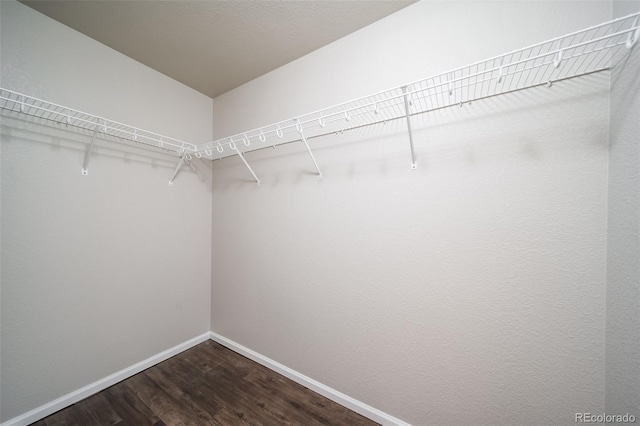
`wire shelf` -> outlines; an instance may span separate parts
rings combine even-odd
[[[238,155],[260,185],[260,181],[244,157],[245,153],[271,146],[300,141],[306,146],[321,179],[322,174],[306,139],[328,134],[336,133],[397,119],[406,119],[412,158],[412,167],[416,168],[411,122],[412,116],[495,96],[611,69],[623,60],[640,38],[639,13],[630,15],[472,64],[388,90],[313,112],[210,142],[199,146],[6,89],[0,88],[0,109],[84,130],[93,133],[91,144],[86,154],[82,172],[85,176],[96,136],[140,148],[176,155],[181,158],[168,184],[173,185],[173,181],[184,162],[196,158],[214,159]]]
[[[624,52],[632,47],[640,39],[639,12],[592,27],[411,83],[334,106],[213,141],[198,147],[198,155],[210,158],[222,158],[263,148],[302,140],[320,135],[346,131],[355,128],[407,117],[524,89],[610,69],[624,57]]]
[[[109,139],[139,148],[181,156],[187,154],[193,153],[197,151],[196,145],[165,136],[77,110],[6,89],[0,87],[0,109],[21,113],[35,118],[97,133],[104,139]]]

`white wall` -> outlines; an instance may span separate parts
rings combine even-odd
[[[103,141],[95,151],[86,177],[79,173],[90,136],[15,119],[10,114],[2,119],[1,203],[2,305],[1,346],[1,421],[5,421],[209,330],[211,235],[210,231],[211,197],[210,175],[202,165],[180,173],[173,188],[166,185],[177,160],[160,154],[150,158]],[[14,1],[1,1],[1,86],[197,144],[211,139],[212,100]]]
[[[263,183],[259,189],[237,157],[213,162],[213,243],[212,330],[385,412],[415,424],[574,424],[574,412],[598,412],[604,410],[606,243],[609,75],[601,74],[435,113],[415,121],[419,170],[409,170],[408,138],[400,121],[311,142],[326,179],[317,181],[310,160],[301,145],[289,145],[246,155]],[[214,135],[224,136],[433,74],[611,19],[609,2],[420,2],[311,54],[214,99]]]
[[[637,80],[640,73],[640,42],[634,48],[627,62],[612,73],[611,85],[609,184],[608,217],[607,286],[607,325],[606,378],[606,412],[611,413],[631,413],[640,419],[640,129],[640,85]],[[623,16],[640,11],[640,2],[616,2],[613,3],[613,17]]]

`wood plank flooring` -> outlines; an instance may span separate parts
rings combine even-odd
[[[206,341],[109,388],[33,424],[38,426],[79,425],[83,426],[102,425],[162,426],[185,425],[371,425],[377,424],[346,408],[212,341]]]

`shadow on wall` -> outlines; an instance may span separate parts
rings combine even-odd
[[[631,90],[622,90],[621,92],[622,96],[617,100],[619,101],[611,104],[611,116],[621,116],[625,113],[632,113],[634,109],[630,107],[637,98],[638,94],[638,89],[636,88]],[[631,54],[625,56],[611,73],[611,87],[612,89],[624,83],[624,80],[620,81],[623,74],[623,70],[628,66],[633,66],[634,61],[640,60],[640,54],[639,49],[636,48],[631,51]],[[621,130],[616,126],[612,126],[610,130],[611,143],[618,139],[618,132]]]
[[[92,132],[84,129],[69,127],[64,124],[28,116],[12,111],[2,110],[0,116],[0,134],[3,144],[24,143],[45,145],[54,150],[67,149],[74,157],[77,164],[79,175],[92,138]],[[131,163],[146,165],[154,169],[164,169],[168,181],[180,159],[173,153],[168,153],[161,150],[153,150],[141,144],[137,147],[131,145],[131,141],[124,143],[113,137],[106,139],[104,135],[98,134],[92,154],[91,160],[98,156],[112,159],[121,160],[124,164]],[[193,158],[191,161],[185,160],[185,164],[175,179],[179,179],[180,173],[194,173],[201,182],[211,189],[212,170],[210,166],[200,159]],[[88,168],[91,170],[91,161]]]
[[[315,185],[335,179],[352,180],[410,172],[416,174],[427,175],[451,168],[496,167],[496,161],[540,161],[544,156],[554,155],[563,150],[575,150],[573,145],[589,144],[607,150],[607,129],[601,126],[601,121],[591,116],[593,109],[585,106],[598,103],[609,92],[609,72],[602,72],[555,83],[551,87],[541,86],[457,106],[449,107],[411,117],[418,170],[410,170],[411,158],[405,118],[348,130],[340,129],[348,123],[337,124],[330,132],[307,138],[324,176],[324,180],[319,180],[311,159],[300,141],[248,152],[245,157],[260,179],[262,187]],[[213,161],[213,191],[258,190],[256,183],[237,155]],[[357,127],[357,122],[348,124]]]

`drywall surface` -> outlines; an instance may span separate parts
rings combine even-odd
[[[1,304],[1,421],[6,421],[209,330],[211,192],[210,171],[195,163],[179,174],[173,188],[167,182],[178,160],[161,154],[150,158],[101,140],[91,159],[88,176],[81,176],[81,167],[91,136],[68,129],[63,125],[46,125],[37,121],[25,121],[13,114],[2,115],[1,212]],[[14,1],[1,1],[1,86],[194,143],[201,143],[211,139],[212,100]]]
[[[629,413],[640,419],[640,80],[640,43],[636,43],[627,61],[611,73],[610,138],[608,221],[607,278],[606,410],[608,414]],[[623,16],[640,11],[640,2],[616,2],[613,3],[613,17]]]
[[[263,182],[258,188],[238,157],[213,162],[213,243],[212,330],[352,397],[416,425],[469,424],[574,424],[575,412],[598,412],[604,410],[605,294],[609,74],[603,73],[433,113],[414,120],[418,170],[411,170],[406,124],[398,121],[309,141],[324,174],[324,181],[316,179],[312,162],[300,143],[247,154],[247,159]],[[214,133],[221,136],[319,108],[609,20],[611,4],[594,2],[420,2],[214,100]]]

